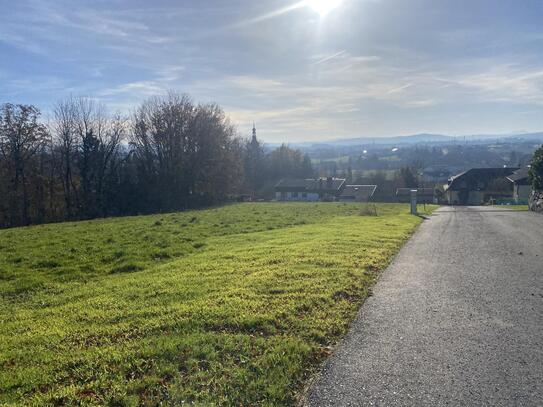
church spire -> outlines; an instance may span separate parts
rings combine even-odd
[[[252,141],[253,143],[257,141],[256,128],[255,124],[253,121],[252,137]]]

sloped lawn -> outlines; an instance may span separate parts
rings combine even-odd
[[[408,205],[377,205],[378,216],[365,216],[360,204],[261,203],[236,205],[202,211],[49,225],[0,231],[0,404],[105,405],[178,405],[183,402],[204,405],[294,405],[305,382],[328,354],[328,347],[341,338],[362,302],[369,294],[373,281],[422,220],[408,214]]]

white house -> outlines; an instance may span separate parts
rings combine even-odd
[[[281,201],[306,201],[333,200],[341,194],[345,184],[345,179],[341,179],[329,177],[328,178],[306,179],[283,179],[276,184],[275,188],[276,200]]]

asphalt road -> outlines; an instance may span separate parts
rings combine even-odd
[[[348,335],[329,360],[320,376],[309,390],[305,404],[312,406],[543,406],[543,216],[528,212],[478,207],[441,208],[423,224],[379,280],[372,296],[364,304]]]

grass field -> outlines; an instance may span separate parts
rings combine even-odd
[[[266,203],[231,205],[222,208],[181,213],[49,225],[0,231],[0,405],[145,405],[193,403],[199,405],[294,405],[305,383],[329,353],[329,348],[343,335],[378,274],[422,220],[409,214],[407,205],[378,205],[378,216],[365,216],[359,204],[294,204]]]

